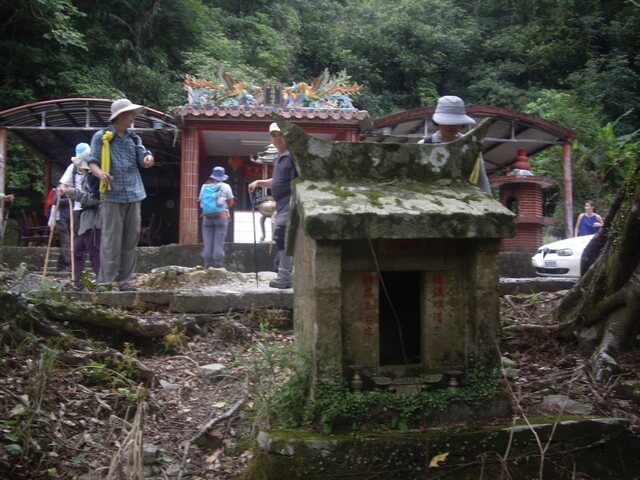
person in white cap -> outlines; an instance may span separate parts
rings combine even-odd
[[[279,155],[274,162],[272,178],[264,180],[256,180],[249,184],[248,188],[251,195],[259,187],[271,189],[271,194],[276,201],[275,224],[274,240],[278,251],[278,271],[276,279],[270,281],[269,285],[273,288],[285,289],[293,287],[293,257],[285,255],[285,243],[286,225],[288,220],[291,190],[291,183],[298,175],[280,128],[274,121],[269,128],[271,142],[278,150]]]
[[[438,99],[437,105],[432,120],[434,124],[438,127],[438,131],[420,143],[447,143],[453,141],[462,136],[461,131],[467,126],[475,125],[476,121],[466,114],[464,101],[460,97],[454,96],[443,96]],[[477,184],[485,192],[490,193],[490,185],[483,161],[481,158],[479,168]]]
[[[133,103],[127,99],[114,100],[111,106],[110,126],[95,133],[91,141],[91,153],[87,161],[92,173],[100,180],[100,190],[103,202],[101,220],[100,268],[98,280],[98,290],[103,291],[110,290],[117,283],[121,291],[132,291],[136,290],[132,282],[136,261],[136,249],[139,239],[141,224],[141,201],[146,198],[146,194],[139,169],[153,167],[154,158],[150,151],[144,146],[139,136],[129,130],[136,115],[143,111],[144,107]]]
[[[88,143],[81,142],[75,146],[75,156],[71,158],[71,163],[64,172],[58,183],[58,188],[61,194],[65,194],[67,189],[70,188],[80,189],[82,180],[84,175],[77,166],[82,158],[85,162],[90,152],[90,147]],[[77,233],[82,207],[80,203],[74,201],[73,207],[74,219],[74,235]]]

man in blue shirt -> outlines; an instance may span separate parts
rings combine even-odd
[[[270,281],[269,286],[273,288],[286,289],[292,287],[293,257],[285,255],[285,242],[286,226],[289,214],[291,190],[291,183],[298,175],[280,128],[276,123],[272,123],[269,128],[269,132],[272,144],[277,148],[279,154],[274,163],[272,178],[264,180],[256,180],[249,184],[248,189],[252,193],[259,187],[270,188],[272,195],[276,201],[275,224],[274,240],[278,251],[278,273],[276,279]]]
[[[100,189],[103,202],[101,225],[101,238],[100,271],[98,277],[98,289],[102,291],[111,290],[114,283],[118,283],[120,291],[135,291],[132,280],[136,262],[136,248],[139,239],[141,224],[141,202],[146,196],[139,168],[148,168],[154,166],[154,159],[150,151],[145,148],[139,136],[129,131],[136,115],[143,111],[144,107],[134,104],[127,99],[120,99],[113,102],[111,106],[110,126],[95,133],[91,141],[91,154],[88,161],[91,171],[100,181]],[[108,143],[108,147],[102,152],[104,143]]]

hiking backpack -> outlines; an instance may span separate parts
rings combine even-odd
[[[218,204],[218,197],[222,183],[222,182],[212,184],[207,184],[203,185],[200,197],[200,205],[203,215],[215,215],[219,214],[225,210],[225,206],[219,207]]]

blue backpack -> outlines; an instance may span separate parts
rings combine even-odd
[[[212,184],[204,184],[202,190],[200,197],[200,205],[203,215],[215,215],[219,214],[225,210],[225,207],[218,207],[218,197],[222,183],[222,182]]]

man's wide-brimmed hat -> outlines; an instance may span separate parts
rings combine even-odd
[[[136,115],[140,113],[144,110],[144,107],[133,103],[127,99],[119,99],[114,101],[111,105],[111,115],[109,121],[111,122],[122,113],[133,111],[132,112]]]
[[[224,167],[223,167],[218,166],[214,167],[211,175],[209,177],[218,181],[223,182],[227,180],[229,176],[225,174],[225,170]]]
[[[464,101],[460,98],[456,96],[444,96],[439,98],[433,117],[433,122],[440,125],[473,125],[477,121],[466,115]]]

